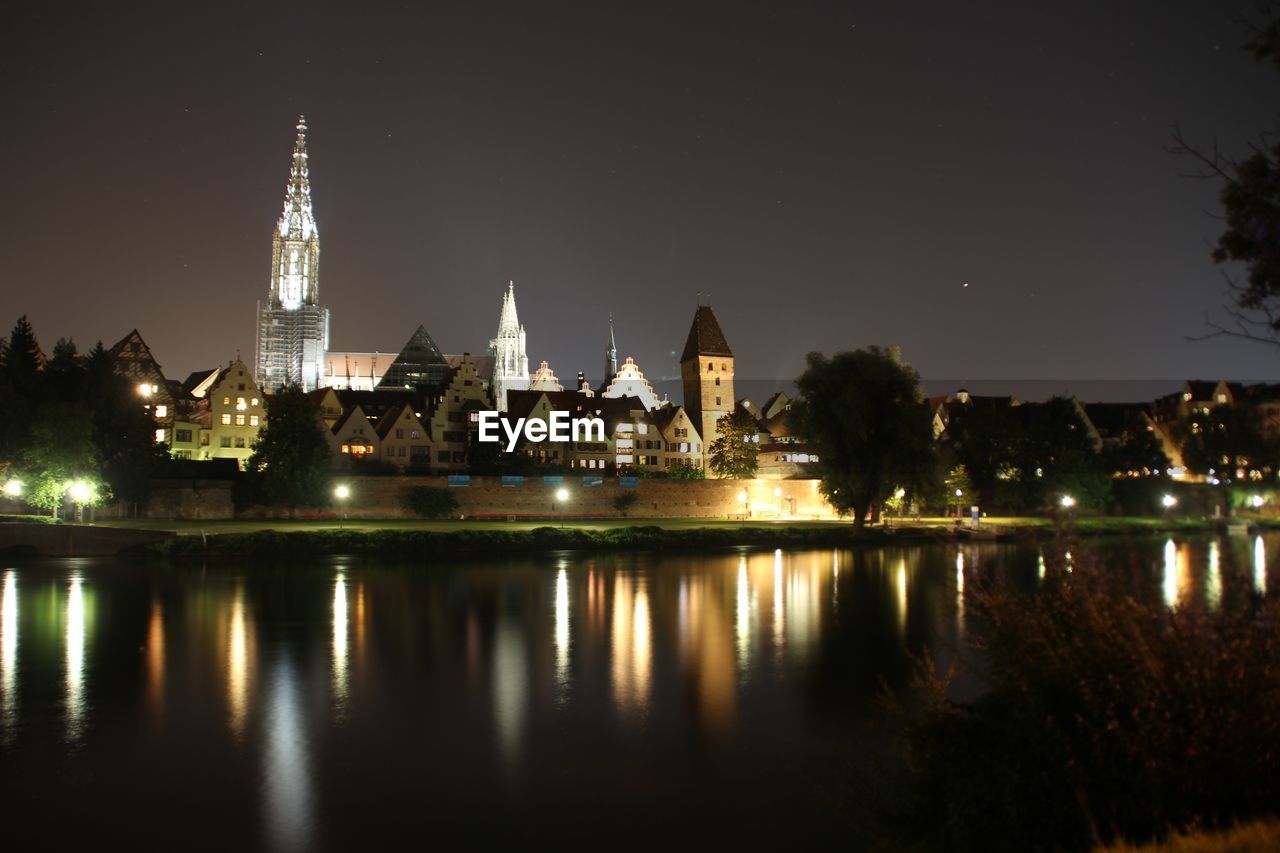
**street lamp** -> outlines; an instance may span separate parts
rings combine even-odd
[[[334,497],[341,502],[343,510],[339,518],[340,524],[340,531],[343,527],[343,523],[346,517],[345,504],[346,500],[350,497],[350,490],[348,486],[344,484],[338,484],[334,490]]]
[[[23,488],[21,481],[15,479],[11,479],[3,484],[3,492],[7,497],[16,498],[22,494]]]
[[[1164,508],[1169,509],[1177,505],[1177,498],[1170,494],[1166,494],[1162,497],[1161,502]]]
[[[1259,509],[1263,506],[1264,500],[1262,496],[1258,494],[1253,494],[1250,499],[1251,506],[1255,509]]]
[[[1069,509],[1075,506],[1076,501],[1071,495],[1063,495],[1060,501],[1060,505],[1065,509]]]
[[[569,497],[569,491],[565,488],[562,487],[556,490],[555,497],[560,509],[561,528],[563,529],[565,525],[564,510],[563,506]]]
[[[75,481],[68,484],[67,490],[74,503],[76,504],[76,519],[78,522],[83,520],[83,507],[92,497],[92,489],[90,485],[84,481]]]

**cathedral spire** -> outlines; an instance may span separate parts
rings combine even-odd
[[[506,411],[506,391],[513,389],[528,389],[529,376],[525,329],[519,323],[514,294],[514,283],[509,281],[508,291],[504,295],[497,335],[490,343],[489,352],[494,357],[493,390],[498,410]]]
[[[610,312],[609,317],[609,341],[605,353],[605,368],[604,385],[608,385],[618,372],[618,367],[617,350],[612,319],[612,315]]]
[[[307,128],[305,116],[300,115],[296,127],[297,131],[282,215],[279,224],[280,236],[306,240],[316,233],[316,227],[312,209],[308,154],[306,148],[306,136]]]

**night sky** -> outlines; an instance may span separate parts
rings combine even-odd
[[[1025,389],[1029,378],[1089,396],[1137,396],[1137,384],[1104,391],[1076,380],[1280,377],[1276,351],[1235,341],[1186,342],[1223,300],[1220,272],[1208,258],[1217,186],[1179,176],[1193,165],[1165,152],[1175,120],[1192,137],[1237,153],[1276,121],[1280,74],[1247,56],[1236,17],[1251,7],[1230,3],[736,3],[165,4],[10,4],[0,39],[3,80],[0,328],[26,312],[48,350],[59,335],[110,344],[137,326],[171,378],[252,352],[256,301],[267,295],[272,229],[281,209],[297,114],[308,116],[314,204],[322,241],[321,300],[331,308],[333,349],[397,351],[421,321],[446,352],[482,352],[494,332],[506,280],[513,279],[533,367],[545,357],[561,377],[599,376],[610,311],[620,347],[653,378],[673,375],[700,290],[709,296],[737,356],[738,376],[776,381],[797,375],[806,352],[895,343],[926,378]]]

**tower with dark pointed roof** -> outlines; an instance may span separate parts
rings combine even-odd
[[[732,411],[734,406],[734,358],[720,325],[709,305],[698,305],[680,361],[684,396],[684,407],[699,430],[704,443],[704,451],[719,435],[717,427],[718,420]]]
[[[264,390],[273,393],[286,385],[297,384],[307,391],[317,388],[323,375],[324,354],[329,346],[329,312],[320,304],[318,290],[319,266],[319,238],[312,206],[305,118],[300,115],[282,214],[273,233],[271,271],[268,300],[260,304],[257,340],[256,379]]]

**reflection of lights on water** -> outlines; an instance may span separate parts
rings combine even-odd
[[[956,557],[955,567],[957,614],[957,622],[963,626],[964,616],[965,562],[963,552],[958,551]]]
[[[558,693],[563,693],[568,684],[570,651],[570,606],[568,578],[566,569],[561,567],[558,572],[555,585],[554,614],[555,678]]]
[[[1265,595],[1267,587],[1266,566],[1265,548],[1263,539],[1261,535],[1255,537],[1254,552],[1254,584],[1256,591],[1260,594]]]
[[[239,736],[243,731],[248,711],[248,629],[245,610],[243,580],[237,582],[232,601],[229,632],[227,675],[228,673],[228,702],[230,714],[230,724],[233,735]]]
[[[267,696],[265,711],[264,786],[264,811],[274,850],[305,850],[311,847],[310,833],[313,825],[309,744],[302,713],[299,689],[291,663],[285,655],[277,663]]]
[[[1163,598],[1167,606],[1174,607],[1178,604],[1178,597],[1181,580],[1182,567],[1179,552],[1173,540],[1169,538],[1164,547],[1164,567],[1162,587]]]
[[[3,592],[0,596],[0,704],[0,723],[7,733],[16,721],[17,691],[17,661],[18,627],[17,584],[16,571],[10,570],[5,573],[3,585]]]
[[[1037,573],[1040,580],[1044,580],[1046,573],[1046,563],[1043,551],[1038,553],[1037,564]]]
[[[907,574],[905,557],[899,561],[896,576],[897,610],[900,629],[905,632],[907,617]]]
[[[1221,576],[1219,562],[1219,542],[1215,539],[1209,542],[1207,575],[1206,582],[1206,603],[1212,609],[1218,606],[1221,596]]]
[[[783,558],[781,549],[776,549],[774,554],[773,573],[773,639],[775,651],[781,652],[785,643],[784,584]]]
[[[640,715],[648,709],[652,659],[650,618],[648,595],[644,584],[627,575],[619,575],[615,582],[613,598],[611,666],[614,704],[623,715]]]
[[[740,560],[736,583],[736,639],[737,661],[739,671],[745,671],[749,663],[750,619],[750,594],[747,570],[747,561],[744,555]]]
[[[66,608],[66,634],[65,638],[66,652],[66,720],[69,739],[77,739],[81,733],[85,709],[84,694],[85,614],[81,577],[76,573],[71,579]]]
[[[508,765],[513,765],[519,755],[523,730],[528,689],[528,675],[526,669],[523,631],[504,620],[497,629],[493,658],[493,681],[494,715],[500,750]]]
[[[343,573],[339,572],[334,584],[332,627],[332,672],[334,697],[340,705],[348,699],[349,647],[348,639],[349,631],[347,587]]]
[[[163,700],[163,695],[165,672],[165,645],[163,612],[161,603],[157,600],[153,602],[149,620],[146,652],[149,692],[153,704],[158,708]]]

